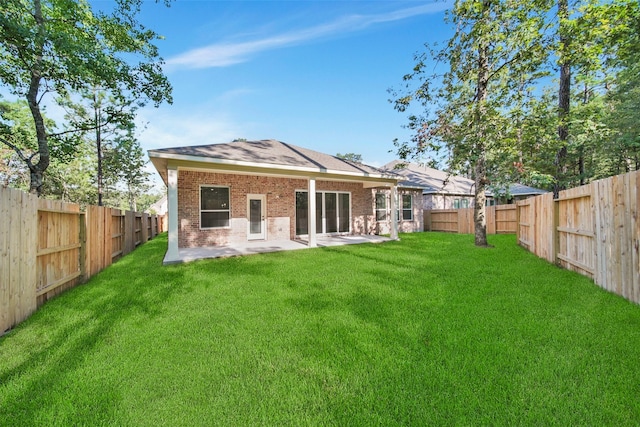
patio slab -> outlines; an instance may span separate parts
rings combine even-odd
[[[307,240],[280,240],[268,241],[248,241],[241,244],[236,244],[228,246],[217,246],[193,248],[180,248],[178,252],[179,259],[170,261],[165,260],[165,264],[190,262],[196,260],[240,256],[262,253],[305,249],[309,249]],[[349,235],[345,236],[321,236],[317,237],[317,247],[325,247],[367,243],[379,243],[393,240],[388,237],[373,235]]]

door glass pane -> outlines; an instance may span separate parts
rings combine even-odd
[[[308,201],[307,192],[296,192],[296,235],[308,234]]]
[[[337,207],[337,197],[336,193],[325,193],[325,199],[326,229],[326,233],[334,233],[338,231],[337,222],[337,216],[338,212]]]
[[[322,193],[316,193],[316,233],[320,234],[323,233],[323,223],[322,212],[323,200]]]
[[[262,230],[262,208],[260,199],[251,199],[249,203],[250,205],[250,211],[249,215],[250,219],[250,234],[261,234]]]
[[[350,207],[349,203],[350,195],[345,193],[338,194],[339,200],[339,232],[349,232],[350,226],[349,228],[350,218],[349,214],[350,212]]]

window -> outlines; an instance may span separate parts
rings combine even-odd
[[[230,223],[230,192],[228,187],[201,186],[200,191],[200,226],[202,229],[211,228],[222,228],[229,227]]]
[[[407,221],[412,221],[413,219],[413,215],[412,196],[409,194],[403,194],[402,197],[402,220]]]
[[[341,232],[350,232],[350,193],[338,193],[338,214],[339,218],[338,231]]]
[[[460,207],[460,199],[454,199],[453,202],[453,209],[459,209]]]
[[[382,193],[376,193],[376,200],[375,198],[376,206],[376,221],[383,221],[387,220],[386,194]]]
[[[461,200],[461,208],[468,208],[469,206],[469,199],[465,198]]]
[[[413,221],[412,196],[409,194],[402,194],[398,196],[398,203],[396,207],[396,221]]]

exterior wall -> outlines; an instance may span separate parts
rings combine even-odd
[[[454,204],[455,200],[461,200],[465,199],[468,200],[468,208],[474,207],[475,201],[474,196],[447,195],[439,194],[423,194],[423,206],[424,210],[456,209],[457,209]],[[501,204],[507,204],[498,200],[498,204],[490,195],[486,199],[490,205]],[[507,203],[513,203],[511,200]],[[516,198],[516,200],[520,200],[520,198]],[[461,208],[462,204],[458,207]]]
[[[364,189],[361,183],[357,183],[330,181],[316,181],[316,191],[339,191],[351,193],[351,234],[376,234],[375,221],[374,213],[371,208],[372,204],[372,194],[370,189]],[[304,181],[304,186],[296,190],[306,190],[306,181]],[[292,236],[295,232],[295,222],[293,225],[294,229]],[[295,209],[295,201],[294,203],[294,211]]]
[[[424,210],[452,209],[454,209],[454,201],[464,199],[468,200],[468,207],[470,208],[474,206],[474,196],[449,195],[439,194],[423,194],[423,206]]]
[[[422,196],[420,190],[412,190],[398,189],[398,195],[400,200],[401,200],[400,196],[406,194],[412,195],[413,220],[400,220],[398,223],[398,232],[419,232],[423,231],[423,216]],[[390,190],[386,189],[374,189],[372,192],[372,200],[371,209],[373,209],[374,214],[373,218],[375,224],[376,234],[390,234],[391,230],[391,224],[390,220],[375,222],[375,193],[383,193],[387,195],[387,210],[389,211],[389,203],[388,199],[390,195]],[[393,218],[396,213],[387,212],[389,213],[388,218]]]
[[[266,194],[266,212],[267,240],[287,240],[295,238],[295,191],[307,190],[308,184],[305,179],[283,178],[188,171],[180,170],[178,177],[178,244],[179,248],[229,245],[247,241],[247,194]],[[334,191],[349,192],[351,196],[351,234],[375,234],[376,228],[371,189],[364,189],[361,183],[323,181],[317,180],[316,191]],[[200,185],[226,186],[230,188],[230,228],[200,230]]]

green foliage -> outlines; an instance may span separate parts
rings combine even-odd
[[[337,153],[336,156],[337,157],[342,159],[345,160],[356,163],[362,163],[363,159],[361,154],[351,153],[344,153],[346,154]]]
[[[456,30],[455,36],[440,50],[427,46],[426,51],[416,55],[416,65],[411,73],[404,76],[404,88],[392,92],[395,110],[409,114],[407,127],[414,132],[410,141],[394,141],[399,158],[417,157],[426,154],[430,158],[446,157],[449,170],[469,171],[482,153],[486,160],[486,174],[494,189],[505,188],[514,181],[550,190],[555,187],[572,187],[591,180],[638,169],[640,142],[638,92],[640,85],[640,7],[635,0],[608,2],[596,0],[582,0],[567,4],[567,13],[559,18],[551,11],[552,3],[545,1],[528,2],[508,1],[494,2],[458,1],[447,17]],[[565,61],[569,65],[571,74],[568,110],[560,114],[557,82],[548,79]],[[486,102],[479,102],[479,55],[482,47],[486,55]],[[560,138],[562,124],[567,138]]]
[[[134,134],[134,128],[130,126],[122,133],[115,138],[115,144],[108,162],[108,166],[123,185],[129,210],[138,211],[137,201],[142,195],[150,190],[149,179],[150,173],[144,170],[146,163],[144,157],[144,153]]]
[[[52,158],[73,155],[73,144],[61,144],[58,153],[50,141],[65,134],[56,134],[44,121],[42,115],[42,102],[48,93],[62,97],[98,86],[119,100],[131,99],[142,105],[151,102],[156,106],[165,101],[171,102],[171,86],[161,70],[162,61],[153,42],[158,38],[156,34],[136,21],[136,15],[141,5],[142,0],[119,0],[111,13],[94,11],[86,0],[5,0],[0,5],[0,83],[16,98],[28,101],[36,137],[38,158],[23,153],[15,144],[11,146],[26,164],[31,174],[31,191],[41,193],[44,175]],[[59,138],[63,142],[78,139]]]
[[[493,250],[476,249],[470,236],[439,233],[402,234],[400,241],[237,257],[161,267],[167,240],[164,234],[135,250],[87,283],[51,300],[29,319],[0,340],[0,424],[14,427],[40,425],[325,425],[329,426],[516,425],[636,425],[640,418],[638,349],[640,345],[640,307],[599,288],[583,276],[560,269],[519,248],[512,235],[489,235]]]
[[[486,245],[486,223],[484,217],[485,192],[490,182],[495,189],[510,187],[503,181],[505,165],[513,164],[509,160],[514,154],[512,119],[522,108],[523,98],[532,84],[541,76],[540,67],[546,58],[543,33],[546,15],[550,5],[546,0],[529,1],[511,0],[497,2],[484,0],[457,0],[447,16],[455,31],[454,35],[442,49],[427,48],[426,52],[416,55],[417,63],[412,73],[404,76],[405,86],[401,91],[392,91],[394,108],[402,113],[417,105],[425,111],[410,115],[408,128],[415,132],[411,141],[396,142],[397,153],[401,158],[416,157],[428,152],[446,150],[450,170],[472,170],[475,181],[475,205],[474,216],[477,246]],[[432,63],[442,64],[442,71],[438,67],[434,74],[428,74]]]

